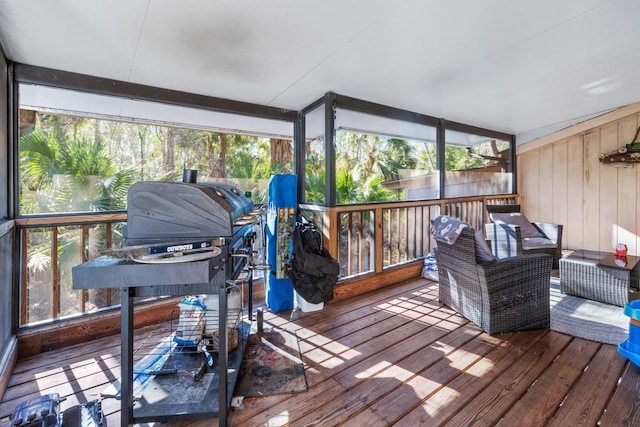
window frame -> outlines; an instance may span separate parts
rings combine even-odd
[[[325,203],[320,205],[328,207],[338,207],[336,193],[336,155],[335,148],[336,126],[336,111],[340,109],[350,110],[371,115],[423,125],[435,127],[437,136],[437,166],[439,174],[439,200],[449,198],[446,193],[445,160],[445,135],[448,130],[494,138],[509,142],[510,146],[510,172],[512,176],[511,192],[503,194],[517,194],[517,180],[516,147],[515,135],[474,126],[401,109],[328,92],[323,97],[301,110],[301,129],[305,128],[305,114],[324,104],[325,112],[325,160],[326,186]],[[304,198],[304,176],[299,181],[303,182],[299,197],[302,203],[313,204]],[[298,170],[304,173],[304,152],[302,147],[303,157],[297,161],[301,163]],[[397,201],[391,201],[382,203],[392,203]],[[304,132],[300,134],[304,139]]]

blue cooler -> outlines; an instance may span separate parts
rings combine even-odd
[[[266,229],[267,263],[272,267],[265,279],[265,292],[266,304],[271,311],[275,313],[294,309],[294,289],[292,283],[286,274],[286,267],[291,257],[293,245],[292,240],[292,234],[295,226],[297,210],[297,176],[290,174],[278,174],[271,177],[268,189],[268,204]]]
[[[624,314],[630,317],[629,328],[629,338],[618,345],[618,353],[633,362],[636,366],[640,367],[640,300],[635,300],[626,304],[624,308]]]

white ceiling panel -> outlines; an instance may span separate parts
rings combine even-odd
[[[137,47],[137,43],[146,10],[146,2],[115,0],[106,2],[96,1],[87,2],[74,0],[41,1],[33,0],[8,1],[2,0],[0,4],[0,42],[9,58],[17,62],[127,81],[132,63]]]
[[[636,23],[640,21],[640,3],[636,0],[460,0],[447,2],[432,0],[337,0],[315,1],[285,0],[215,0],[115,0],[105,1],[67,0],[0,0],[0,43],[11,61],[264,105],[300,110],[329,91],[365,100],[518,135],[538,135],[582,118],[640,101],[640,56]]]
[[[304,107],[298,99],[289,105],[276,104],[273,99],[314,69],[321,62],[366,26],[373,15],[382,13],[382,9],[370,9],[375,13],[367,12],[368,1],[348,2],[348,7],[337,1],[311,3],[294,1],[256,2],[218,1],[214,2],[200,1],[175,2],[165,0],[151,3],[133,70],[132,81],[144,81],[157,86],[171,82],[172,88],[261,104],[296,109]],[[314,100],[324,94],[324,90],[313,94]],[[332,6],[341,9],[344,13],[336,15]],[[331,24],[325,30],[320,23]],[[363,10],[368,18],[362,20]]]

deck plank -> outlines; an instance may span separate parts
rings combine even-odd
[[[448,328],[428,328],[435,321],[412,322],[406,312],[411,309],[406,307],[397,311],[397,316],[387,317],[376,323],[354,329],[347,336],[340,333],[335,334],[332,329],[324,330],[320,326],[320,331],[336,340],[325,344],[323,348],[333,349],[329,357],[320,361],[309,360],[307,354],[303,354],[303,358],[307,364],[307,380],[311,389],[317,387],[325,381],[329,376],[340,377],[342,372],[372,357],[375,361],[380,357],[410,348],[415,351],[416,347],[407,346],[406,339],[412,339],[419,348],[421,338],[428,342],[432,342],[446,334],[448,329],[456,329],[459,322],[466,323],[463,319],[455,323],[448,322]],[[291,407],[297,407],[295,417],[304,416],[306,412],[299,410],[299,406],[306,407],[306,405],[299,405],[293,397],[292,401],[284,400],[275,405],[272,402],[265,414],[264,410],[259,416],[276,415],[286,411]],[[391,295],[383,300],[376,299],[370,303],[382,308],[387,308],[393,305],[389,302],[381,303],[381,301],[406,301],[410,296],[410,292],[404,292],[400,295]],[[331,306],[325,315],[334,318],[339,318],[342,312],[349,313],[348,309],[336,304]],[[311,400],[321,406],[325,404],[322,399],[312,398]],[[252,414],[248,414],[237,420],[243,424]],[[370,310],[361,311],[361,315],[370,316]],[[445,321],[438,316],[434,318],[437,322]],[[350,319],[355,320],[351,313]]]
[[[623,371],[628,362],[618,354],[615,346],[609,345],[603,345],[576,384],[570,391],[563,405],[549,422],[549,426],[584,425],[596,425],[600,420],[608,402],[611,397]]]
[[[343,426],[496,425],[599,425],[640,425],[640,370],[617,353],[615,346],[596,343],[547,330],[527,331],[489,336],[437,300],[437,283],[421,279],[414,279],[355,298],[326,305],[322,311],[307,313],[298,311],[279,313],[265,312],[265,327],[281,327],[297,333],[310,391],[296,394],[243,399],[244,409],[232,409],[229,422],[233,426],[266,426],[273,425],[310,426],[339,425]],[[120,337],[116,335],[30,357],[18,362],[0,404],[0,426],[9,425],[8,416],[16,405],[26,399],[50,392],[58,392],[66,397],[62,409],[93,399],[120,375]],[[102,402],[109,425],[119,425],[119,401],[108,398]],[[190,427],[217,426],[217,420],[189,420],[184,422],[148,423],[155,426]],[[154,331],[161,336],[169,330],[157,326],[137,329],[133,336],[137,347]],[[136,361],[156,342],[151,338],[135,356]]]
[[[560,351],[570,340],[569,336],[554,334],[545,334],[528,351],[455,415],[447,424],[452,426],[469,425],[495,425],[506,412],[521,396],[537,378],[542,370],[551,363]]]
[[[369,407],[374,410],[389,424],[393,424],[407,413],[420,406],[430,396],[445,387],[460,375],[465,375],[466,370],[503,341],[502,337],[492,337],[482,333],[474,326],[473,332],[462,328],[455,332],[462,332],[462,337],[454,337],[454,333],[448,334],[449,342],[444,339],[438,341],[436,352],[442,352],[439,358],[431,360],[426,356],[428,352],[423,349],[403,361],[400,365],[404,370],[411,373],[411,377],[401,386],[387,393]],[[414,363],[409,363],[413,359]]]
[[[409,381],[419,372],[443,359],[445,353],[443,349],[450,346],[454,348],[473,339],[480,332],[474,327],[466,326],[450,332],[438,328],[434,326],[427,329],[423,335],[429,335],[428,332],[433,331],[438,335],[445,333],[435,341],[431,332],[431,344],[420,346],[421,337],[413,337],[409,340],[416,340],[416,345],[412,346],[407,343],[402,343],[394,347],[392,351],[387,351],[384,360],[375,360],[373,364],[368,363],[360,364],[347,372],[343,371],[336,378],[345,391],[341,395],[333,395],[333,399],[302,418],[295,418],[296,423],[302,425],[336,425],[342,420],[354,415],[363,406],[362,402],[372,403],[399,389],[404,393]],[[405,405],[410,404],[409,399],[405,399],[401,404]]]
[[[532,345],[544,335],[547,331],[528,331],[514,334],[500,344],[495,346],[494,349],[465,370],[463,374],[459,375],[425,400],[422,404],[395,421],[396,426],[441,425],[448,421],[468,404],[497,377],[520,358]]]
[[[602,419],[602,426],[636,426],[640,425],[640,368],[631,362],[627,367],[620,384],[615,393]]]
[[[506,425],[515,425],[520,423],[527,425],[545,425],[558,409],[571,387],[584,371],[600,347],[600,343],[575,338],[567,347],[520,399],[503,417],[502,422]]]

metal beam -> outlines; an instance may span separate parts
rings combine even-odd
[[[66,89],[139,100],[153,101],[182,106],[270,119],[294,122],[297,118],[297,111],[196,94],[120,81],[81,74],[16,63],[15,68],[15,79],[20,83],[42,85]]]

